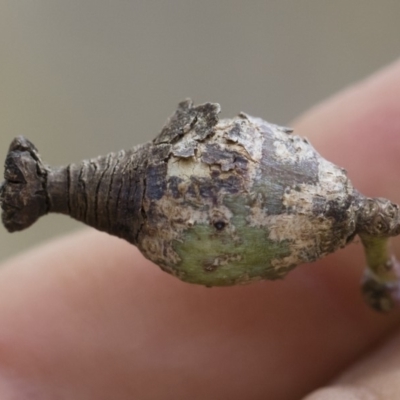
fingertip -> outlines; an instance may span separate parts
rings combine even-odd
[[[378,400],[378,398],[370,389],[366,388],[351,386],[339,386],[335,387],[329,387],[320,389],[307,396],[302,400]]]
[[[387,197],[395,201],[400,201],[400,180],[398,176],[400,164],[400,60],[355,84],[318,105],[297,119],[294,124],[296,133],[309,138],[314,146],[325,158],[346,169],[352,182],[358,190],[369,196]]]

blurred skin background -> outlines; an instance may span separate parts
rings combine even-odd
[[[246,1],[232,0],[172,1],[36,0],[2,1],[0,6],[0,163],[4,160],[10,141],[17,135],[24,134],[37,146],[45,162],[54,165],[61,165],[139,144],[155,137],[180,100],[190,96],[196,103],[210,101],[222,104],[222,117],[230,117],[244,111],[275,123],[286,124],[314,104],[396,59],[400,51],[399,39],[400,35],[400,2],[385,0],[339,0],[332,2],[314,0]],[[0,226],[0,261],[40,242],[75,229],[81,229],[82,225],[64,216],[51,215],[42,219],[27,231],[11,235]]]

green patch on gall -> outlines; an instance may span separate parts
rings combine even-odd
[[[245,202],[236,198],[226,200],[225,205],[231,209],[233,216],[225,227],[220,230],[212,223],[195,225],[184,232],[179,242],[175,241],[173,246],[181,261],[175,268],[175,272],[183,281],[211,286],[227,286],[259,279],[277,279],[283,271],[277,271],[272,264],[272,260],[278,260],[290,255],[290,247],[289,242],[285,240],[280,242],[271,241],[268,237],[268,229],[250,226],[246,219],[249,209]]]

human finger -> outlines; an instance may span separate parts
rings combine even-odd
[[[182,283],[163,273],[143,258],[131,245],[98,233],[89,233],[82,236],[72,236],[10,262],[0,273],[0,292],[4,295],[0,309],[0,330],[3,376],[23,378],[44,393],[86,393],[89,398],[101,399],[116,393],[122,398],[127,394],[141,398],[188,396],[192,398],[256,398],[266,394],[275,399],[296,397],[319,385],[361,354],[398,322],[398,313],[383,317],[369,310],[362,301],[358,288],[363,258],[359,247],[353,246],[318,263],[300,267],[281,282],[262,282],[244,287],[208,289]],[[318,150],[327,157],[348,168],[351,177],[364,191],[373,190],[374,177],[365,180],[365,169],[370,167],[371,148],[363,144],[357,148],[357,155],[341,148],[352,145],[351,139],[356,125],[368,139],[377,134],[391,136],[393,142],[398,113],[393,112],[398,103],[400,65],[395,65],[374,78],[336,97],[299,120],[296,125],[298,133],[308,136]],[[400,200],[398,191],[392,189],[394,172],[398,167],[397,158],[387,154],[380,167],[385,176],[381,195],[386,195],[396,201]],[[385,114],[377,131],[377,114]],[[382,95],[387,92],[385,103],[381,105]],[[341,143],[339,160],[336,144]]]

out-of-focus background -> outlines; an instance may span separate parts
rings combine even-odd
[[[46,162],[53,164],[64,164],[138,144],[154,137],[180,100],[190,96],[198,103],[209,101],[221,102],[223,116],[232,116],[242,110],[276,123],[285,124],[317,102],[396,59],[400,52],[400,3],[392,0],[337,0],[333,2],[314,0],[218,0],[187,1],[183,0],[158,1],[54,0],[1,0],[0,5],[0,163],[4,160],[9,143],[15,135],[24,134],[36,144]],[[80,228],[81,224],[63,216],[52,215],[43,218],[27,231],[11,235],[0,226],[0,260],[50,238]]]

